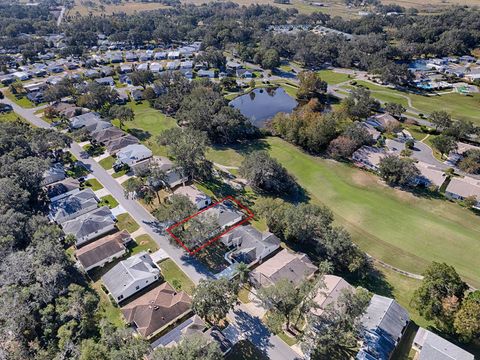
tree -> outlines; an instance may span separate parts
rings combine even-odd
[[[458,140],[476,132],[477,130],[476,128],[471,121],[458,120],[453,122],[452,122],[450,126],[448,128],[444,129],[443,134],[454,137],[457,141]]]
[[[374,111],[378,111],[380,108],[380,103],[375,99],[371,98],[369,90],[365,88],[361,87],[355,87],[351,92],[349,96],[344,100],[344,104],[347,111],[348,115],[357,120],[362,120],[368,118]]]
[[[146,89],[147,85],[151,84],[153,82],[154,78],[154,73],[149,70],[137,70],[128,75],[131,80],[133,85],[136,86],[142,86],[144,90]]]
[[[450,127],[452,124],[451,116],[448,112],[441,110],[439,111],[433,111],[430,115],[428,119],[430,121],[437,131],[439,130],[443,130]]]
[[[264,52],[261,57],[261,64],[263,68],[269,69],[273,69],[280,65],[280,57],[277,50],[273,49],[269,49]]]
[[[153,88],[151,87],[147,87],[143,92],[143,98],[148,101],[155,99],[157,96]]]
[[[318,290],[324,286],[323,282],[312,283],[306,280],[297,285],[286,278],[282,278],[273,285],[259,289],[257,295],[262,304],[262,306],[271,310],[272,322],[266,321],[272,331],[277,333],[281,331],[281,326],[284,322],[287,330],[290,330],[293,317],[296,317],[297,321],[293,324],[295,327],[302,316],[316,306],[313,300]]]
[[[238,86],[236,81],[235,78],[231,77],[225,77],[220,80],[220,84],[224,90],[230,91],[236,89],[237,87]]]
[[[237,302],[238,283],[233,283],[226,278],[223,277],[216,280],[201,280],[200,282],[194,291],[192,301],[192,310],[201,317],[213,324],[218,324],[218,322],[224,318]]]
[[[144,187],[144,183],[142,179],[134,177],[132,178],[131,178],[123,184],[124,188],[124,194],[127,199],[131,196],[134,198],[142,198],[142,192]]]
[[[455,315],[454,323],[455,331],[458,335],[461,341],[468,343],[476,339],[480,338],[480,291],[476,289],[476,291],[469,293],[463,301],[460,309]]]
[[[110,108],[109,113],[110,117],[114,118],[119,120],[120,128],[121,129],[123,128],[126,121],[133,121],[135,117],[135,115],[132,109],[125,106],[115,105]]]
[[[190,216],[196,212],[196,208],[189,198],[183,195],[177,194],[173,194],[169,199],[168,203],[161,204],[155,211],[154,214],[157,219],[162,222],[170,221],[177,222],[186,218]]]
[[[242,262],[240,262],[235,268],[235,274],[238,275],[239,280],[240,284],[245,284],[248,280],[249,269],[248,265]]]
[[[397,103],[391,102],[385,104],[385,109],[388,113],[397,118],[401,118],[403,113],[407,110],[406,109],[403,105]]]
[[[360,320],[368,305],[370,300],[370,294],[365,290],[361,288],[357,288],[354,292],[350,291],[344,291],[340,296],[335,305],[326,307],[320,315],[313,314],[309,315],[307,329],[303,332],[302,350],[313,360],[341,360],[354,357],[357,351],[358,342],[360,338],[361,330]]]
[[[335,160],[345,160],[351,157],[351,155],[356,151],[357,147],[356,143],[350,138],[346,136],[340,136],[329,143],[328,152]]]
[[[319,96],[327,91],[327,83],[320,78],[315,72],[311,71],[303,71],[298,74],[299,83],[299,87],[297,93],[297,98],[304,100],[308,100]]]
[[[185,176],[197,179],[209,179],[212,175],[212,163],[207,159],[205,154],[207,147],[210,143],[208,138],[204,132],[198,130],[187,128],[173,128],[163,132],[158,138],[158,142],[162,145],[166,145],[169,153],[173,158],[174,163],[179,167]]]
[[[183,339],[178,345],[171,347],[158,347],[149,358],[152,360],[195,360],[199,359],[206,360],[215,360],[223,358],[223,355],[217,342],[212,340],[209,341],[204,335],[194,334]]]
[[[461,170],[471,174],[480,174],[480,149],[469,149],[463,153],[463,157],[458,164],[458,166]]]
[[[401,158],[396,155],[389,154],[380,159],[379,166],[379,172],[381,177],[390,185],[396,185],[405,186],[410,184],[416,177],[420,175],[419,171],[412,160],[408,158]]]
[[[445,154],[447,155],[458,147],[457,142],[452,136],[445,135],[441,134],[432,139],[431,142],[432,146],[441,153],[441,154],[442,159]]]
[[[246,156],[240,168],[240,174],[246,178],[251,185],[255,188],[266,192],[279,194],[286,193],[294,193],[299,189],[293,178],[280,163],[274,159],[265,151],[255,151]]]
[[[432,262],[423,274],[424,278],[420,287],[415,290],[411,303],[419,312],[423,316],[428,320],[432,320],[443,330],[449,332],[453,332],[453,317],[455,308],[462,300],[465,292],[468,288],[467,284],[463,282],[453,267],[443,263]]]

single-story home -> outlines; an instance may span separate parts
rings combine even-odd
[[[135,330],[144,337],[151,338],[171,324],[181,319],[190,312],[192,301],[189,295],[182,291],[178,292],[167,282],[164,283],[144,294],[122,308],[122,313],[128,323],[133,325]]]
[[[96,124],[102,120],[101,116],[98,113],[94,112],[89,112],[84,114],[72,117],[70,120],[70,125],[71,129],[79,129],[83,127],[91,127]]]
[[[18,71],[11,74],[17,79],[21,81],[23,81],[27,80],[31,78],[31,75],[28,73],[24,71]]]
[[[235,73],[237,78],[253,78],[253,72],[249,70],[240,68],[241,69],[237,69]]]
[[[377,129],[381,131],[385,131],[387,129],[391,128],[398,127],[400,123],[399,122],[396,118],[391,115],[387,113],[382,113],[384,114],[377,114],[370,117],[366,120],[366,123],[371,125]]]
[[[130,145],[137,144],[139,143],[139,140],[135,137],[129,134],[126,135],[121,137],[113,138],[114,139],[108,141],[106,140],[103,142],[106,147],[107,151],[112,155],[114,155],[119,151],[124,148]]]
[[[352,154],[352,160],[355,162],[357,166],[363,167],[373,171],[379,171],[379,166],[380,160],[387,154],[383,148],[379,148],[371,146],[364,145]]]
[[[126,135],[126,133],[118,128],[116,127],[110,127],[108,128],[93,132],[90,135],[92,139],[99,143],[104,143],[114,139],[119,138],[125,135]]]
[[[52,201],[49,206],[49,210],[48,218],[53,222],[61,224],[93,210],[97,208],[98,199],[92,189],[87,188],[81,191],[73,190],[73,192],[61,198],[56,201]]]
[[[410,321],[408,312],[393,299],[374,294],[367,309],[361,319],[362,331],[362,345],[356,357],[357,360],[377,359],[380,360],[389,360],[392,353],[401,339]]]
[[[138,55],[136,53],[132,52],[127,52],[125,55],[125,60],[128,62],[133,62],[138,61]]]
[[[150,65],[146,62],[147,63],[142,63],[137,65],[136,70],[140,71],[143,70],[148,70],[149,66]]]
[[[446,179],[446,174],[441,170],[429,164],[419,161],[415,165],[419,170],[421,174],[420,176],[416,178],[415,183],[416,185],[429,186],[434,186],[439,189]]]
[[[113,77],[109,76],[105,77],[99,78],[95,80],[96,82],[102,85],[110,86],[114,86],[115,84]]]
[[[268,260],[264,262],[248,274],[252,283],[256,287],[267,287],[275,284],[282,279],[286,279],[297,285],[303,280],[312,278],[318,269],[311,261],[306,254],[293,252],[286,249],[284,249]]]
[[[156,282],[160,277],[160,271],[147,252],[140,252],[140,253],[133,255],[125,260],[119,262],[102,277],[102,282],[117,303],[122,301],[138,292],[144,288]]]
[[[143,100],[143,90],[139,89],[136,89],[132,90],[130,95],[133,101],[139,101]]]
[[[119,165],[124,164],[131,166],[141,161],[149,158],[153,155],[151,150],[145,146],[141,144],[133,144],[129,145],[117,152],[117,159],[115,164]]]
[[[223,235],[220,239],[222,243],[231,249],[224,257],[231,263],[239,263],[241,262],[250,266],[262,261],[278,249],[279,249],[281,241],[273,234],[269,232],[262,233],[250,225],[237,227]]]
[[[332,275],[326,275],[323,277],[323,281],[326,287],[319,289],[313,301],[319,306],[314,308],[310,311],[315,315],[320,316],[324,311],[327,307],[331,306],[336,307],[337,302],[342,295],[346,291],[353,291],[355,288],[342,278],[338,276]]]
[[[115,229],[115,217],[107,206],[102,207],[84,214],[76,218],[63,223],[62,225],[63,231],[67,234],[71,234],[75,236],[76,240],[76,246],[78,247]]]
[[[28,93],[26,97],[29,100],[35,104],[38,104],[43,102],[44,100],[44,95],[43,91],[39,90],[41,91],[32,92]]]
[[[202,213],[206,216],[211,216],[217,220],[218,225],[221,230],[225,229],[236,224],[242,220],[244,216],[244,213],[240,211],[229,201],[224,201],[209,208]]]
[[[64,168],[62,164],[58,163],[54,164],[48,169],[43,173],[43,178],[41,184],[43,186],[49,185],[59,181],[63,180],[67,177],[66,176]]]
[[[445,195],[450,198],[460,200],[464,200],[465,198],[472,197],[476,198],[477,202],[474,208],[480,209],[480,181],[466,175],[464,178],[455,177],[451,178],[450,182],[446,188]]]
[[[152,62],[150,65],[150,70],[153,72],[159,72],[163,70],[163,65],[159,63],[155,62]]]
[[[208,78],[212,79],[215,78],[215,71],[213,70],[206,70],[200,69],[202,70],[198,70],[197,75],[199,77],[204,78]]]
[[[154,53],[154,59],[158,60],[162,60],[167,58],[167,52],[161,51],[159,52]]]
[[[243,65],[237,62],[232,61],[228,61],[226,64],[226,68],[229,70],[235,70],[242,69],[243,67]]]
[[[474,355],[468,352],[430,331],[423,328],[419,328],[414,339],[412,348],[417,352],[415,359],[422,360],[474,360]]]
[[[96,267],[101,267],[114,260],[123,256],[126,252],[126,245],[131,239],[130,234],[125,230],[123,230],[101,238],[80,248],[75,251],[75,256],[86,272]]]
[[[211,204],[211,198],[191,184],[188,186],[182,186],[177,188],[174,192],[174,194],[181,195],[188,197],[191,202],[196,206],[198,210],[202,209],[207,206]]]
[[[80,184],[79,181],[73,178],[67,178],[46,186],[47,194],[48,198],[49,196],[50,201],[55,201],[62,197],[67,193],[74,191],[79,191]]]

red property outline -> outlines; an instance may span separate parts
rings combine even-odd
[[[237,200],[231,196],[228,196],[214,203],[194,214],[172,225],[166,229],[170,236],[174,239],[191,255],[193,255],[207,246],[211,244],[230,231],[239,226],[250,220],[254,218],[254,213],[248,208],[243,205]],[[244,219],[225,230],[221,233],[200,246],[194,250],[190,250],[177,236],[173,234],[172,229],[180,225],[197,216],[203,212],[228,200],[233,202],[248,214],[247,218]]]

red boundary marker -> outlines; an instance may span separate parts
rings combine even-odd
[[[231,196],[228,196],[212,204],[198,212],[170,226],[166,230],[173,239],[178,243],[191,255],[193,255],[219,239],[219,238],[235,228],[249,221],[254,218],[254,213],[250,209],[243,205],[237,200]],[[227,200],[229,200],[235,203],[239,207],[246,212],[248,216],[244,219],[232,226],[225,230],[221,233],[200,246],[201,247],[196,248],[193,250],[189,249],[177,236],[173,234],[172,230],[182,224],[197,216],[203,212]]]

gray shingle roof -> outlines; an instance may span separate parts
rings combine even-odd
[[[82,215],[74,219],[68,221],[62,224],[62,228],[66,234],[73,234],[77,240],[77,244],[80,244],[86,241],[85,238],[97,232],[100,232],[105,229],[112,227],[115,223],[113,215],[107,205]]]
[[[474,360],[474,355],[467,352],[454,344],[424,328],[419,328],[414,340],[414,346],[420,349],[419,360]]]
[[[114,298],[117,299],[123,292],[125,288],[137,280],[148,279],[153,275],[158,275],[160,271],[155,265],[150,256],[147,252],[141,252],[123,261],[121,261],[116,265],[102,277],[102,281]]]
[[[98,202],[95,194],[92,189],[88,188],[81,191],[75,193],[69,196],[67,196],[57,201],[52,202],[50,205],[50,212],[49,216],[51,220],[61,222],[63,222],[63,219],[73,216],[76,214],[80,214],[86,212],[83,210],[91,208],[95,208]]]

